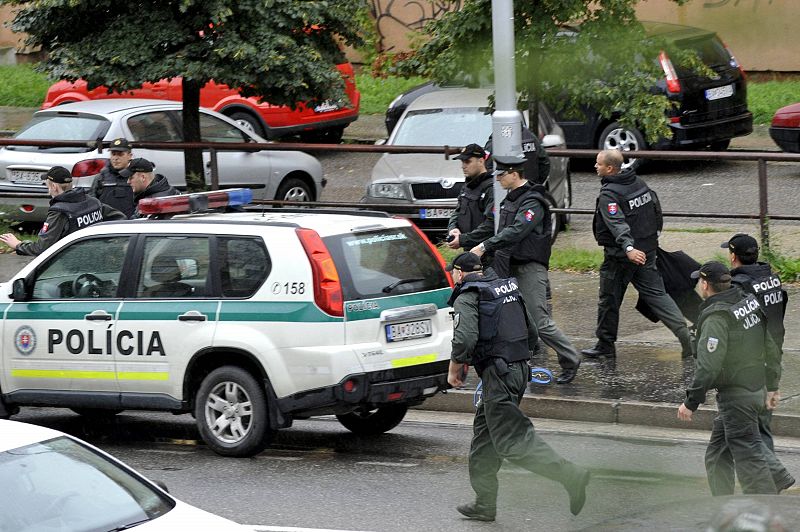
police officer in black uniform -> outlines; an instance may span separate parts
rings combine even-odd
[[[640,295],[652,309],[654,314],[672,331],[681,343],[683,357],[692,356],[694,347],[685,321],[675,302],[666,294],[662,278],[656,266],[656,252],[658,245],[658,238],[663,222],[660,205],[657,196],[631,168],[622,170],[623,156],[619,150],[603,150],[597,156],[595,168],[602,184],[596,207],[593,223],[594,236],[600,246],[604,247],[604,260],[600,270],[600,281],[596,335],[598,340],[596,346],[581,351],[586,357],[616,356],[615,344],[619,323],[619,310],[629,283],[633,283]]]
[[[523,125],[521,128],[521,148],[522,154],[525,159],[525,164],[523,170],[527,180],[533,183],[540,184],[544,184],[547,180],[549,176],[551,167],[549,157],[540,140],[529,128]],[[490,156],[494,145],[491,134],[485,146],[486,156],[488,157],[486,167],[491,173],[494,169],[493,160]]]
[[[45,222],[39,234],[39,240],[35,242],[29,241],[20,241],[11,233],[0,235],[0,240],[15,250],[18,255],[38,255],[62,238],[75,231],[101,221],[126,219],[123,213],[101,203],[98,199],[87,196],[84,188],[73,188],[72,177],[69,171],[63,167],[57,166],[52,168],[41,177],[46,181],[49,193],[52,197]]]
[[[711,491],[714,496],[733,494],[733,472],[726,463],[732,457],[742,491],[746,494],[773,494],[777,492],[770,461],[779,469],[782,465],[761,439],[758,428],[759,416],[766,407],[766,392],[777,391],[781,375],[781,352],[767,331],[765,315],[756,297],[731,284],[731,276],[727,267],[715,260],[702,265],[691,277],[699,279],[699,292],[705,300],[701,305],[698,323],[697,364],[693,381],[687,390],[685,400],[678,408],[678,418],[691,422],[693,412],[704,402],[708,390],[716,389],[719,415],[715,418],[705,458],[706,471]],[[791,476],[783,469],[785,475]]]
[[[544,187],[527,181],[524,176],[525,158],[512,156],[506,157],[495,156],[497,180],[508,193],[500,207],[498,233],[494,235],[494,217],[489,212],[487,218],[471,235],[479,244],[472,248],[471,252],[481,256],[485,253],[494,253],[493,267],[504,276],[505,263],[511,275],[517,278],[529,311],[535,322],[540,338],[556,352],[562,371],[555,381],[559,384],[570,383],[575,377],[581,362],[580,356],[565,335],[559,330],[548,311],[547,304],[548,269],[551,250],[551,220],[549,208],[550,202]]]
[[[133,192],[125,177],[120,175],[120,171],[128,166],[132,158],[132,150],[127,138],[116,138],[109,145],[110,159],[95,179],[89,191],[89,195],[95,197],[105,204],[123,213],[127,217],[131,217],[134,211],[134,199]]]
[[[528,316],[515,278],[500,279],[490,268],[484,274],[479,256],[467,251],[456,257],[447,269],[452,272],[456,287],[449,302],[453,307],[454,331],[448,381],[454,387],[463,386],[468,366],[473,365],[482,380],[482,399],[476,410],[469,459],[470,482],[476,494],[475,502],[458,506],[456,510],[472,520],[495,521],[498,486],[497,474],[504,459],[533,472],[562,483],[569,495],[571,512],[576,516],[584,506],[590,474],[587,470],[564,459],[540,438],[528,417],[520,410],[519,405],[529,380],[528,357],[529,345],[536,341],[536,327]]]
[[[178,195],[181,193],[176,188],[170,185],[165,176],[154,173],[155,164],[143,158],[138,158],[132,160],[127,168],[122,170],[119,174],[127,179],[134,193],[134,198],[136,205],[134,213],[130,218],[140,218],[141,216],[138,207],[138,203],[143,199]]]
[[[448,225],[448,246],[453,249],[463,248],[470,249],[478,243],[472,239],[469,233],[478,227],[486,218],[486,213],[492,209],[494,202],[492,174],[487,171],[485,164],[486,153],[482,147],[477,144],[468,144],[455,159],[461,160],[462,170],[466,180],[459,196],[456,210],[449,220]]]

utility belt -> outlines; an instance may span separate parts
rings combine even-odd
[[[502,377],[511,372],[512,369],[517,365],[521,363],[525,363],[525,361],[521,361],[509,362],[500,357],[490,357],[477,362],[474,367],[478,375],[481,379],[483,373],[489,366],[494,366],[498,376]]]

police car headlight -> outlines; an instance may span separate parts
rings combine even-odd
[[[377,198],[400,199],[410,200],[411,199],[409,191],[406,185],[399,183],[373,183],[368,186],[367,192],[367,196]]]

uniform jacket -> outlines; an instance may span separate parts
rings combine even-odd
[[[169,184],[165,176],[160,174],[156,174],[155,178],[145,190],[135,195],[135,201],[137,206],[132,217],[133,218],[140,218],[142,217],[138,209],[138,203],[143,199],[178,195],[181,193],[177,189]]]
[[[448,231],[457,228],[461,233],[459,241],[463,249],[470,249],[479,243],[470,237],[470,232],[477,228],[486,218],[487,213],[491,213],[494,205],[493,182],[493,177],[490,172],[486,172],[466,182],[459,196],[456,210],[448,222]]]
[[[538,137],[528,128],[523,126],[521,130],[521,146],[522,154],[525,158],[526,162],[523,169],[524,177],[533,183],[541,184],[545,183],[550,173],[551,164],[547,153]],[[490,155],[494,146],[491,135],[485,147],[485,151]],[[491,172],[494,167],[492,159],[488,158],[486,168]]]
[[[781,349],[783,346],[785,334],[784,321],[786,306],[788,302],[788,294],[782,287],[780,279],[773,273],[769,264],[761,261],[753,264],[743,265],[732,270],[732,283],[740,287],[746,292],[751,293],[757,296],[767,317],[767,326],[773,338]]]
[[[128,218],[134,213],[134,195],[132,190],[126,179],[119,174],[119,171],[112,167],[109,162],[96,177],[89,191],[89,195],[98,199],[103,203],[108,205],[121,212]]]

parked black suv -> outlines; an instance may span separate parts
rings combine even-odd
[[[604,118],[591,108],[583,108],[583,119],[558,115],[558,123],[563,129],[568,149],[618,148],[624,150],[663,149],[697,149],[726,150],[732,138],[752,133],[752,114],[747,110],[746,79],[743,71],[731,53],[714,32],[697,28],[666,23],[642,22],[648,35],[661,37],[678,47],[695,51],[703,62],[716,74],[712,77],[701,76],[690,70],[674,66],[664,51],[656,58],[664,71],[665,78],[657,83],[657,88],[678,105],[667,113],[672,134],[672,138],[663,138],[653,144],[648,144],[643,133],[637,129],[624,128],[618,121],[619,114]],[[407,105],[422,94],[439,89],[436,84],[428,83],[411,89],[394,100],[386,112],[387,131],[391,131]],[[629,164],[639,165],[640,161],[630,161]]]

